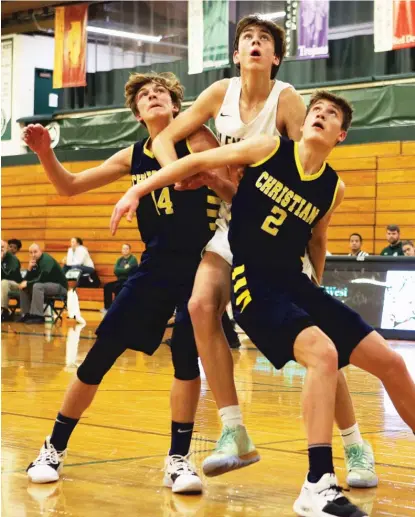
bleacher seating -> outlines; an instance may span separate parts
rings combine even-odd
[[[120,253],[122,242],[129,242],[135,255],[140,258],[143,247],[135,221],[129,225],[124,218],[114,239],[109,232],[109,221],[114,205],[131,184],[128,177],[89,193],[71,197],[58,196],[47,178],[40,165],[2,167],[2,224],[3,240],[15,237],[22,240],[23,248],[19,256],[23,267],[27,266],[28,259],[27,248],[35,240],[59,261],[65,256],[71,236],[81,236],[91,255],[102,283],[114,280],[113,267]],[[415,142],[389,142],[342,146],[335,148],[329,161],[339,172],[346,185],[345,200],[333,217],[329,233],[328,249],[333,253],[348,253],[348,235],[355,231],[363,234],[365,250],[371,253],[378,252],[385,246],[385,226],[390,223],[400,224],[402,238],[415,240]],[[81,308],[102,306],[102,290],[82,289]],[[100,162],[65,162],[65,167],[75,173]]]

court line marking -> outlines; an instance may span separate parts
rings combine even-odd
[[[82,425],[90,427],[95,427],[119,431],[124,431],[136,433],[140,434],[144,434],[163,437],[170,437],[170,433],[162,433],[154,431],[147,431],[139,429],[133,428],[129,428],[90,423],[82,422],[83,418],[82,417],[77,425]],[[22,414],[10,412],[2,411],[1,414],[3,415],[20,417],[25,418],[30,418],[40,420],[45,420],[54,422],[55,418],[44,417],[42,416]],[[205,439],[203,440],[212,443],[216,443],[216,440],[211,440]],[[196,430],[193,432],[198,433],[198,431]]]
[[[107,460],[95,460],[86,462],[74,463],[65,463],[65,467],[75,467],[93,465],[99,464],[114,463],[128,461],[144,460],[148,459],[161,458],[165,458],[165,455],[160,454],[158,455],[142,456],[126,458],[122,458]],[[26,469],[15,469],[17,470],[2,471],[2,475],[8,475],[16,473],[26,472]]]

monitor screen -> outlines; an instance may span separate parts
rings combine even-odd
[[[365,321],[374,327],[380,329],[415,331],[415,270],[408,264],[408,270],[399,269],[399,270],[382,267],[383,271],[375,270],[379,269],[375,263],[360,264],[356,261],[353,266],[340,263],[336,264],[332,260],[330,266],[324,271],[323,286],[327,292],[359,313]]]

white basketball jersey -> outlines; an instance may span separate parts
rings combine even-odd
[[[221,145],[237,142],[244,139],[261,134],[276,135],[281,136],[276,126],[276,120],[279,97],[282,90],[293,86],[287,83],[276,80],[272,89],[262,109],[254,119],[246,124],[241,119],[239,105],[242,87],[241,77],[233,77],[230,81],[221,107],[215,120],[215,124],[218,138]],[[230,216],[230,207],[227,203],[223,202],[220,209],[219,218],[216,222],[218,226],[227,229]]]
[[[242,85],[240,77],[233,77],[230,81],[221,107],[215,120],[216,128],[219,140],[221,145],[232,143],[254,136],[261,134],[280,135],[276,125],[277,112],[279,97],[282,90],[292,86],[288,83],[283,82],[276,80],[272,89],[263,108],[253,120],[246,124],[241,119],[239,105],[241,94]]]

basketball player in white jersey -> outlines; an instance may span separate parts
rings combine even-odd
[[[187,136],[213,117],[221,145],[234,142],[262,133],[273,135],[285,135],[294,140],[299,140],[301,136],[300,128],[305,118],[306,109],[303,100],[290,84],[274,79],[285,53],[285,35],[283,30],[272,22],[264,20],[257,16],[249,16],[242,19],[237,26],[234,44],[234,62],[240,70],[241,76],[216,82],[205,90],[188,110],[181,114],[153,140],[153,151],[159,163],[164,166],[177,159],[174,144]],[[223,204],[215,235],[208,244],[197,274],[189,307],[199,354],[210,386],[218,406],[223,426],[222,435],[213,454],[204,461],[203,470],[206,475],[215,476],[237,468],[241,468],[259,460],[259,456],[244,427],[233,377],[233,360],[221,324],[221,317],[230,297],[230,276],[232,257],[228,240],[228,219],[229,209]],[[372,487],[377,485],[373,455],[370,445],[362,439],[355,417],[352,402],[343,373],[340,371],[336,399],[336,420],[342,435],[345,449],[348,472],[347,482],[351,486]],[[324,267],[324,252],[322,257],[319,249],[310,249],[311,263],[305,259],[306,272],[310,276],[314,265],[318,278],[322,275]],[[220,180],[207,173],[189,181],[193,188],[202,182],[215,190]],[[128,192],[116,206],[124,213],[128,211]],[[115,209],[115,221],[122,216]]]

